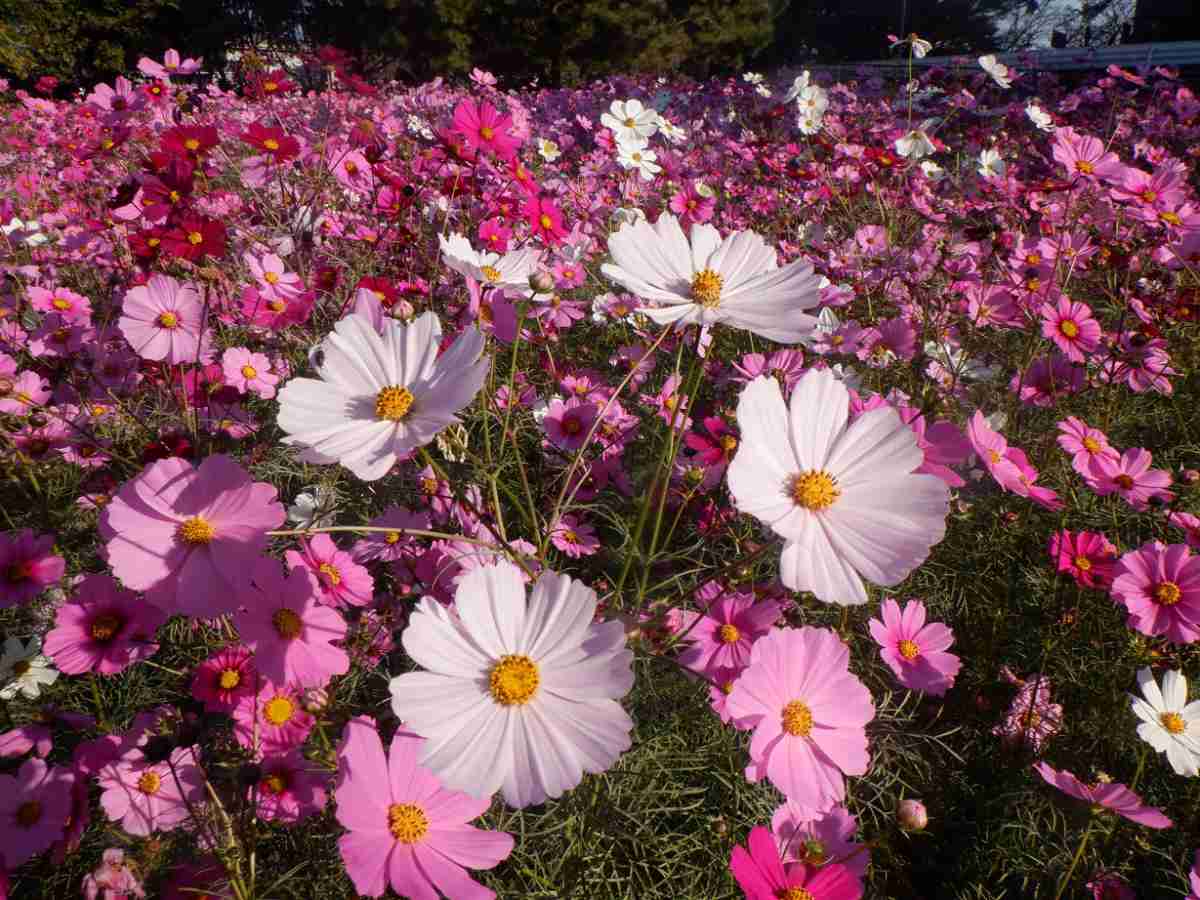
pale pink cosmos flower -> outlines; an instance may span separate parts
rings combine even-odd
[[[1120,455],[1110,444],[1107,437],[1103,432],[1088,425],[1077,417],[1071,416],[1057,423],[1057,427],[1060,432],[1056,442],[1066,452],[1072,454],[1072,466],[1076,472],[1086,477],[1090,476],[1095,461],[1101,458],[1116,461]]]
[[[242,697],[233,713],[235,738],[239,743],[259,756],[270,753],[283,753],[304,743],[315,723],[313,716],[305,710],[303,702],[303,689],[296,685],[275,685],[261,678],[258,693]]]
[[[176,457],[155,461],[124,486],[102,512],[99,532],[107,540],[106,551],[112,571],[127,587],[148,592],[148,599],[170,613],[213,617],[236,609],[236,594],[269,540],[267,532],[284,522],[285,508],[276,501],[276,490],[271,484],[256,482],[230,457],[220,454],[207,457],[198,468]]]
[[[785,867],[778,848],[769,830],[762,825],[751,829],[745,849],[740,844],[734,847],[730,861],[730,870],[748,900],[861,900],[862,887],[857,877],[843,865],[833,863],[817,868],[800,863],[793,863]]]
[[[560,518],[551,531],[551,544],[569,558],[576,559],[596,553],[601,545],[593,527],[578,517],[571,514],[565,514]]]
[[[317,579],[320,602],[332,607],[361,606],[369,605],[373,598],[374,580],[366,568],[356,562],[352,554],[337,547],[333,540],[328,534],[319,533],[306,540],[301,538],[299,551],[289,550],[284,553],[289,568],[304,567],[311,571]]]
[[[753,593],[723,593],[696,617],[685,638],[693,643],[677,658],[680,664],[698,673],[704,674],[722,666],[740,670],[749,664],[754,642],[769,632],[780,616],[782,604],[768,599],[757,601]]]
[[[251,351],[243,347],[236,347],[224,350],[221,363],[225,384],[230,386],[243,393],[252,393],[263,399],[272,399],[276,393],[276,387],[281,377],[271,371],[271,360],[265,354]]]
[[[44,638],[43,651],[64,674],[95,672],[102,675],[115,674],[154,654],[159,647],[154,641],[155,632],[166,621],[166,614],[160,609],[137,598],[133,592],[122,588],[108,575],[92,574],[84,577],[72,599],[58,608],[54,629]]]
[[[304,293],[304,285],[298,273],[287,272],[281,257],[271,253],[259,257],[247,252],[242,256],[256,282],[259,295],[266,300],[279,299],[286,302],[297,299]]]
[[[42,759],[30,758],[23,763],[14,775],[0,774],[0,844],[3,848],[3,861],[11,870],[48,848],[61,837],[71,816],[74,773],[67,767],[50,767]]]
[[[468,824],[489,809],[491,796],[479,798],[445,788],[436,775],[419,763],[425,740],[401,729],[393,736],[387,757],[373,719],[362,715],[348,722],[338,749],[338,774],[335,792],[337,821],[349,831],[338,840],[340,854],[357,893],[371,897],[383,896],[389,885],[398,894],[418,900],[435,900],[440,894],[459,900],[493,900],[495,893],[470,878],[465,869],[491,869],[510,854],[515,843],[508,833],[483,830]]]
[[[117,324],[122,334],[140,357],[173,365],[208,361],[211,352],[209,335],[204,333],[204,308],[200,293],[192,286],[163,275],[154,274],[146,284],[131,288],[125,295],[122,305],[122,314]]]
[[[27,290],[30,304],[35,310],[47,314],[56,314],[61,316],[63,322],[73,325],[87,326],[91,324],[92,310],[90,301],[87,297],[62,287],[43,288],[30,286]]]
[[[549,571],[538,577],[527,603],[521,569],[503,560],[467,572],[459,581],[455,599],[456,615],[428,597],[421,600],[401,638],[406,651],[425,671],[409,672],[391,680],[392,709],[413,731],[427,738],[420,759],[448,786],[485,798],[501,787],[507,804],[521,808],[560,796],[580,782],[585,772],[602,773],[630,746],[631,719],[618,702],[633,685],[632,654],[625,646],[625,627],[619,620],[595,624],[596,592],[574,579]]]
[[[256,668],[263,677],[277,684],[287,683],[303,686],[323,686],[335,675],[343,674],[349,670],[349,659],[346,651],[330,643],[346,639],[347,624],[339,614],[319,602],[320,591],[316,576],[306,567],[294,567],[285,578],[276,560],[262,558],[252,572],[247,573],[248,583],[241,591],[240,608],[234,613],[234,620],[244,643],[254,652]]]
[[[330,779],[328,774],[305,759],[298,749],[265,756],[257,763],[262,775],[252,790],[256,793],[258,815],[261,819],[287,824],[293,824],[322,811],[326,802],[326,789]]]
[[[1119,557],[1111,589],[1112,597],[1128,609],[1128,625],[1146,635],[1165,637],[1175,644],[1187,644],[1200,639],[1200,556],[1193,556],[1186,544],[1165,545],[1158,541],[1153,541]]]
[[[1083,784],[1074,774],[1064,770],[1056,770],[1043,762],[1034,765],[1034,769],[1049,784],[1070,796],[1096,806],[1110,810],[1135,823],[1158,829],[1164,829],[1172,826],[1172,821],[1159,810],[1144,803],[1141,798],[1122,783],[1098,783],[1094,785]]]
[[[780,578],[790,590],[809,590],[826,603],[861,604],[868,600],[863,578],[888,587],[897,584],[926,559],[930,548],[943,538],[949,499],[947,484],[933,475],[913,474],[925,461],[914,435],[890,406],[868,411],[849,423],[849,391],[829,370],[810,370],[798,383],[787,406],[777,381],[762,376],[743,389],[736,412],[742,441],[727,471],[728,484],[738,510],[753,515],[786,540],[780,558]]]
[[[844,774],[863,775],[870,764],[865,726],[875,715],[869,690],[849,670],[849,649],[832,630],[806,627],[798,629],[777,629],[753,643],[750,664],[735,683],[727,705],[737,727],[754,730],[750,748],[751,763],[746,772],[749,781],[759,781],[764,775],[804,812],[816,816],[844,799]]]
[[[952,631],[942,623],[926,623],[926,608],[920,600],[911,600],[902,609],[894,599],[888,598],[881,605],[881,619],[869,619],[869,629],[873,638],[880,646],[880,655],[904,687],[941,697],[953,684],[961,665],[959,657],[947,651],[954,639]]]
[[[138,63],[138,69],[144,74],[152,78],[168,78],[175,75],[189,75],[199,71],[203,59],[181,59],[180,53],[173,48],[166,50],[162,64],[143,56]]]
[[[24,416],[47,403],[51,397],[49,382],[33,371],[27,370],[22,372],[0,377],[0,413],[6,413],[17,416]]]
[[[0,533],[0,609],[28,602],[61,579],[65,570],[65,560],[53,552],[55,537],[49,534],[39,535],[27,529],[16,532]]]
[[[369,522],[372,527],[396,529],[391,531],[371,532],[355,543],[350,552],[353,559],[360,564],[376,560],[394,562],[404,559],[415,552],[416,548],[411,537],[405,534],[405,529],[429,530],[431,526],[431,515],[424,511],[414,511],[398,506],[393,506]]]
[[[799,862],[816,868],[833,862],[843,865],[860,880],[865,878],[871,855],[868,845],[855,843],[853,839],[857,828],[857,819],[842,806],[837,806],[818,816],[805,815],[804,810],[791,801],[785,801],[772,815],[771,828],[785,863]]]
[[[1053,148],[1053,158],[1067,169],[1068,177],[1080,177],[1090,181],[1097,181],[1101,179],[1119,179],[1124,168],[1115,153],[1106,152],[1103,142],[1097,138],[1079,134],[1071,127],[1059,127],[1055,133]]]
[[[124,755],[102,767],[95,776],[103,792],[100,802],[107,817],[131,835],[144,836],[156,831],[173,830],[189,820],[188,803],[194,805],[204,801],[203,774],[196,761],[194,748],[179,747],[172,751],[169,761],[152,762],[137,748],[128,750]]]
[[[1171,473],[1165,470],[1151,469],[1152,454],[1144,448],[1133,448],[1126,451],[1117,459],[1098,457],[1091,466],[1090,475],[1084,475],[1090,487],[1099,497],[1116,493],[1136,510],[1145,510],[1151,501],[1169,503],[1176,496],[1166,488],[1172,483]]]
[[[1091,308],[1086,304],[1073,300],[1062,294],[1056,304],[1046,303],[1039,309],[1042,320],[1042,335],[1051,341],[1073,362],[1082,362],[1099,347],[1103,329],[1093,316]]]

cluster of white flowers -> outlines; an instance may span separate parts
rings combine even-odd
[[[601,123],[612,131],[617,143],[617,162],[624,169],[637,171],[643,181],[650,181],[662,170],[655,151],[649,148],[649,138],[660,132],[672,142],[676,142],[686,136],[683,131],[665,120],[656,109],[646,107],[636,99],[613,101],[608,112],[601,115]]]
[[[1004,64],[998,61],[994,54],[989,54],[978,58],[978,63],[1000,88],[1009,88],[1016,73]]]
[[[797,126],[804,135],[812,135],[819,132],[829,103],[827,92],[817,84],[811,82],[810,72],[806,70],[796,77],[784,100],[785,104],[795,101],[798,109]]]
[[[772,93],[769,87],[765,82],[765,78],[762,74],[754,72],[747,72],[742,75],[744,81],[749,84],[754,85],[756,93],[765,98],[770,98]]]

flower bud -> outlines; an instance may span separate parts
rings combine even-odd
[[[327,691],[322,688],[314,688],[310,687],[303,691],[300,698],[302,708],[311,715],[318,715],[325,711],[329,703],[329,697]]]
[[[1180,480],[1183,484],[1190,485],[1194,485],[1198,482],[1200,482],[1200,472],[1195,469],[1185,469],[1180,474]]]
[[[532,273],[529,277],[529,283],[532,290],[536,293],[548,293],[553,291],[555,284],[552,274],[543,270]]]
[[[897,821],[901,828],[907,831],[921,831],[925,829],[928,823],[928,817],[926,808],[919,800],[911,799],[906,799],[899,802],[896,813]]]

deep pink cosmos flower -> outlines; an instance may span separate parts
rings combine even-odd
[[[568,234],[563,226],[562,213],[554,202],[548,198],[540,196],[530,196],[522,208],[523,213],[529,223],[531,233],[539,237],[545,243],[552,246],[557,244]]]
[[[363,606],[370,604],[373,598],[374,580],[368,571],[356,561],[351,554],[338,548],[329,535],[319,533],[306,540],[300,539],[301,551],[289,550],[284,554],[288,568],[305,567],[315,575],[318,583],[320,602],[332,607]]]
[[[207,456],[198,469],[183,459],[171,458],[155,461],[122,487],[101,515],[100,532],[107,541],[107,556],[114,573],[127,587],[147,592],[147,598],[169,613],[213,617],[236,609],[237,594],[269,539],[266,532],[284,522],[285,512],[272,485],[252,481],[247,473],[227,455]]]
[[[0,844],[3,848],[3,861],[11,870],[47,849],[60,838],[68,822],[72,810],[71,791],[75,773],[67,767],[50,767],[42,759],[30,758],[23,763],[15,775],[0,774]]]
[[[255,694],[258,689],[258,674],[251,651],[244,646],[236,645],[221,650],[198,665],[194,673],[191,685],[192,697],[202,702],[208,711],[228,713],[238,706],[246,696]]]
[[[575,396],[571,396],[565,402],[557,397],[551,400],[542,424],[550,443],[562,450],[573,451],[582,447],[590,432],[598,412],[596,404],[586,402]]]
[[[1165,504],[1173,500],[1175,495],[1166,488],[1172,483],[1171,473],[1165,470],[1151,469],[1152,454],[1143,448],[1133,448],[1124,452],[1118,460],[1098,456],[1093,462],[1089,475],[1084,475],[1090,487],[1098,496],[1106,496],[1115,493],[1137,510],[1145,510],[1152,500]]]
[[[62,578],[65,568],[65,560],[53,552],[54,536],[49,534],[37,535],[30,529],[16,532],[0,534],[0,609],[7,608],[33,599]]]
[[[1102,534],[1084,531],[1077,533],[1062,529],[1051,536],[1049,547],[1050,556],[1055,562],[1057,571],[1069,573],[1080,586],[1091,588],[1104,587],[1111,583],[1116,564],[1117,548]]]
[[[749,665],[736,682],[727,704],[737,727],[754,730],[750,748],[751,763],[746,776],[753,782],[765,777],[802,808],[817,814],[842,801],[844,794],[843,774],[862,775],[868,768],[869,756],[865,726],[875,715],[869,691],[848,669],[849,649],[831,630],[806,627],[799,629],[776,629],[754,642]]]
[[[249,583],[241,592],[240,607],[233,616],[243,641],[255,653],[255,664],[260,674],[273,683],[306,686],[324,686],[333,675],[345,674],[349,667],[349,659],[345,650],[331,645],[331,641],[343,641],[346,636],[347,624],[336,611],[320,604],[320,588],[315,574],[307,566],[296,566],[285,578],[276,560],[263,558],[248,576]]]
[[[1035,770],[1049,784],[1070,796],[1084,801],[1092,805],[1110,810],[1135,823],[1158,829],[1171,828],[1172,822],[1161,811],[1144,803],[1139,796],[1120,783],[1099,783],[1095,785],[1085,785],[1073,774],[1064,770],[1056,770],[1042,761],[1034,765]]]
[[[101,768],[95,777],[102,790],[101,806],[108,818],[130,834],[142,836],[179,827],[189,819],[188,803],[194,804],[204,801],[203,774],[196,762],[194,748],[179,747],[173,750],[169,759],[152,763],[142,751],[147,734],[140,742],[141,746],[127,750],[121,757]]]
[[[321,812],[326,803],[326,790],[330,777],[326,772],[310,763],[296,748],[284,753],[264,756],[258,763],[262,778],[251,789],[256,793],[258,816],[265,820],[291,824]]]
[[[967,436],[972,448],[1001,488],[1029,499],[1050,510],[1060,510],[1063,505],[1053,490],[1035,485],[1040,472],[1029,463],[1024,452],[1017,447],[1009,447],[1005,438],[988,424],[981,410],[977,410],[967,428]]]
[[[1128,625],[1145,634],[1155,636],[1162,635],[1175,644],[1186,644],[1200,639],[1200,556],[1192,556],[1186,544],[1165,545],[1156,540],[1119,557],[1111,590],[1113,598],[1125,605],[1129,613]]]
[[[140,357],[174,365],[207,361],[209,341],[203,331],[203,303],[200,293],[192,286],[167,276],[154,274],[146,284],[131,288],[125,295],[122,305],[122,314],[117,324],[121,332]]]
[[[854,843],[853,839],[857,828],[857,818],[840,805],[817,817],[806,816],[801,809],[789,801],[778,807],[772,817],[771,828],[785,863],[799,862],[812,866],[821,866],[831,863],[842,864],[859,879],[865,878],[871,855],[868,845]]]
[[[109,575],[91,574],[82,580],[74,597],[58,609],[55,627],[45,638],[43,652],[66,674],[78,674],[91,671],[104,675],[114,674],[155,653],[159,647],[154,641],[155,632],[165,622],[166,616],[163,611],[137,598],[133,592],[122,588]]]
[[[766,827],[758,826],[750,831],[746,849],[739,845],[735,846],[730,861],[730,870],[744,892],[746,900],[792,900],[859,900],[862,896],[862,887],[858,880],[845,866],[835,863],[817,868],[800,863],[791,864],[785,868],[775,841]]]
[[[954,639],[952,631],[942,623],[926,623],[926,608],[920,600],[910,600],[903,609],[890,597],[881,604],[881,619],[869,619],[869,629],[873,638],[880,646],[880,655],[904,687],[941,697],[953,684],[961,665],[960,659],[947,651]]]
[[[295,685],[277,686],[260,678],[260,688],[256,694],[243,697],[234,711],[234,735],[240,744],[259,756],[269,753],[283,753],[302,744],[307,738],[315,722],[313,716],[305,710],[302,700],[303,689]]]
[[[1107,436],[1101,431],[1072,416],[1056,424],[1060,434],[1057,439],[1058,445],[1066,452],[1072,454],[1072,466],[1076,472],[1086,477],[1090,477],[1094,462],[1101,458],[1116,462],[1121,455],[1109,444]]]
[[[1173,512],[1168,517],[1169,524],[1186,532],[1187,545],[1193,549],[1200,549],[1200,517],[1189,513]]]
[[[1099,347],[1102,330],[1100,325],[1093,316],[1091,308],[1086,304],[1072,300],[1065,295],[1060,295],[1056,304],[1046,303],[1039,309],[1042,320],[1042,335],[1051,341],[1073,362],[1084,362],[1087,356]]]
[[[359,895],[381,897],[390,885],[400,896],[432,900],[440,893],[455,900],[493,900],[495,893],[472,880],[465,869],[491,869],[511,853],[514,841],[507,833],[482,830],[468,824],[489,809],[491,796],[476,799],[465,793],[447,790],[432,772],[417,763],[424,739],[401,730],[393,736],[387,757],[373,719],[361,715],[349,721],[338,749],[339,767],[335,792],[337,821],[349,831],[338,842],[341,857]]]
[[[686,635],[692,644],[679,655],[678,663],[698,673],[706,674],[721,666],[741,670],[750,663],[752,649],[754,642],[769,632],[782,612],[782,604],[768,599],[756,602],[754,593],[722,593],[699,615]]]
[[[509,133],[513,122],[512,116],[503,116],[487,101],[477,104],[472,99],[464,99],[456,106],[453,117],[453,126],[468,148],[476,151],[485,150],[491,151],[499,158],[506,161],[512,159],[521,143],[521,139]]]
[[[410,510],[404,507],[392,506],[379,516],[369,521],[371,526],[379,528],[394,528],[394,531],[371,532],[355,543],[350,552],[353,559],[360,564],[376,560],[394,562],[408,558],[422,549],[405,533],[405,529],[427,530],[431,528],[431,518],[428,512]]]
[[[582,519],[572,514],[563,514],[553,528],[550,535],[553,546],[565,555],[573,559],[591,555],[598,551],[600,542],[593,527]]]

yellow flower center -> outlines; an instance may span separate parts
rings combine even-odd
[[[1095,438],[1088,436],[1083,439],[1082,444],[1087,451],[1091,453],[1098,453],[1101,449],[1101,445]]]
[[[272,773],[263,778],[259,785],[259,790],[263,793],[275,795],[282,794],[288,786],[285,778],[282,774],[276,773]]]
[[[265,91],[269,93],[278,90],[279,86],[277,82],[271,81],[266,81],[263,86]]]
[[[907,660],[912,660],[916,658],[920,655],[920,650],[917,644],[910,640],[901,640],[898,645],[898,651],[903,658]]]
[[[238,687],[241,682],[241,676],[240,672],[234,669],[226,669],[221,672],[218,680],[221,689],[228,691]]]
[[[553,225],[553,221],[549,215],[545,213],[540,215],[539,221],[541,228],[547,230],[551,229]]]
[[[1129,490],[1133,488],[1134,484],[1134,480],[1130,475],[1122,473],[1114,478],[1114,481],[1117,486],[1123,490]]]
[[[1182,220],[1176,213],[1169,211],[1160,213],[1160,219],[1168,224],[1175,226],[1179,226],[1182,225]]]
[[[142,774],[138,780],[137,785],[138,790],[147,796],[151,796],[157,793],[161,786],[161,778],[156,772],[148,771]]]
[[[276,313],[284,311],[286,308],[286,302],[276,298],[269,301],[266,305],[271,311]]]
[[[728,644],[733,644],[740,640],[741,635],[739,630],[734,624],[722,624],[719,629],[719,637],[722,642]]]
[[[486,266],[481,267],[481,272],[488,283],[496,283],[500,281],[501,277],[501,273],[494,267],[484,265]]]
[[[295,710],[295,705],[289,698],[282,696],[276,696],[265,704],[263,712],[265,718],[270,724],[278,727],[283,725],[291,719]]]
[[[1079,329],[1076,323],[1073,320],[1067,319],[1060,322],[1059,329],[1062,334],[1068,338],[1073,339],[1078,335]]]
[[[790,887],[781,890],[776,893],[777,900],[815,900],[814,895],[806,889],[799,887]]]
[[[333,587],[340,585],[342,579],[339,570],[333,565],[329,563],[322,563],[319,567],[319,571]]]
[[[406,844],[414,844],[423,839],[429,830],[429,821],[422,807],[410,804],[394,804],[388,807],[388,829],[398,842]]]
[[[796,504],[812,511],[819,511],[829,508],[840,496],[840,492],[833,477],[826,472],[810,470],[793,477],[790,489],[790,494]]]
[[[377,396],[375,406],[376,418],[380,420],[401,421],[409,412],[415,399],[413,395],[406,387],[398,386],[389,386],[382,389]]]
[[[1182,591],[1176,583],[1169,581],[1165,581],[1155,585],[1153,596],[1155,601],[1160,604],[1166,606],[1170,606],[1174,605],[1180,601],[1182,597]]]
[[[157,320],[159,325],[164,328],[171,329],[178,327],[179,323],[178,317],[173,312],[165,311],[160,314]]]
[[[1153,203],[1157,198],[1157,193],[1151,190],[1145,190],[1140,194],[1140,198],[1147,203]]]
[[[112,640],[122,628],[123,622],[121,618],[113,613],[105,613],[92,620],[89,631],[93,640],[102,643],[106,643]]]
[[[246,365],[240,369],[242,376],[248,380],[256,378],[258,374],[256,369],[252,366]]]
[[[730,453],[738,447],[738,440],[734,436],[726,434],[720,438],[720,445],[722,449],[726,454]]]
[[[199,140],[193,138],[189,138],[184,141],[184,145],[187,150],[192,151],[198,150],[201,146]]]
[[[215,530],[209,522],[200,516],[194,516],[187,519],[176,528],[176,535],[178,539],[187,544],[196,546],[209,544],[215,538]]]
[[[72,304],[69,299],[61,297],[57,297],[52,300],[51,305],[56,309],[63,311],[69,310],[72,308]]]
[[[273,138],[268,138],[263,141],[263,147],[271,151],[275,151],[279,149],[279,142]]]
[[[723,276],[707,268],[694,275],[691,287],[691,297],[706,308],[716,308],[720,303],[723,286]]]
[[[810,734],[813,724],[813,718],[812,713],[808,706],[799,700],[792,700],[784,706],[782,712],[782,728],[785,733],[792,736],[806,737]]]
[[[40,802],[36,800],[30,800],[20,805],[17,809],[15,815],[15,819],[18,825],[25,828],[31,828],[40,821],[42,811]]]
[[[484,126],[480,128],[480,136],[486,141],[490,141],[493,139],[495,134],[494,129],[488,126]]]
[[[391,531],[386,534],[384,539],[386,544],[393,545],[399,542],[401,538],[401,533],[398,531]]]
[[[808,865],[819,866],[828,861],[829,855],[823,842],[815,838],[811,838],[802,842],[801,849],[801,860]]]
[[[278,273],[271,271],[266,271],[263,276],[264,280],[269,284],[276,284],[281,279]]]
[[[1186,723],[1182,716],[1176,712],[1165,712],[1160,715],[1160,721],[1163,727],[1170,733],[1175,735],[1182,734],[1186,729]]]
[[[299,636],[302,630],[302,621],[297,613],[288,608],[282,608],[273,613],[272,622],[278,634],[286,640],[292,640]]]
[[[187,238],[188,242],[195,246],[201,244],[203,241],[203,236],[200,232],[195,231],[188,233]]]
[[[536,663],[527,656],[516,654],[504,655],[490,672],[489,681],[490,691],[496,703],[505,706],[523,705],[529,701],[537,691],[540,683],[540,676]]]
[[[1083,174],[1090,174],[1094,172],[1094,166],[1089,162],[1084,160],[1080,160],[1075,163],[1075,167],[1077,171]]]

